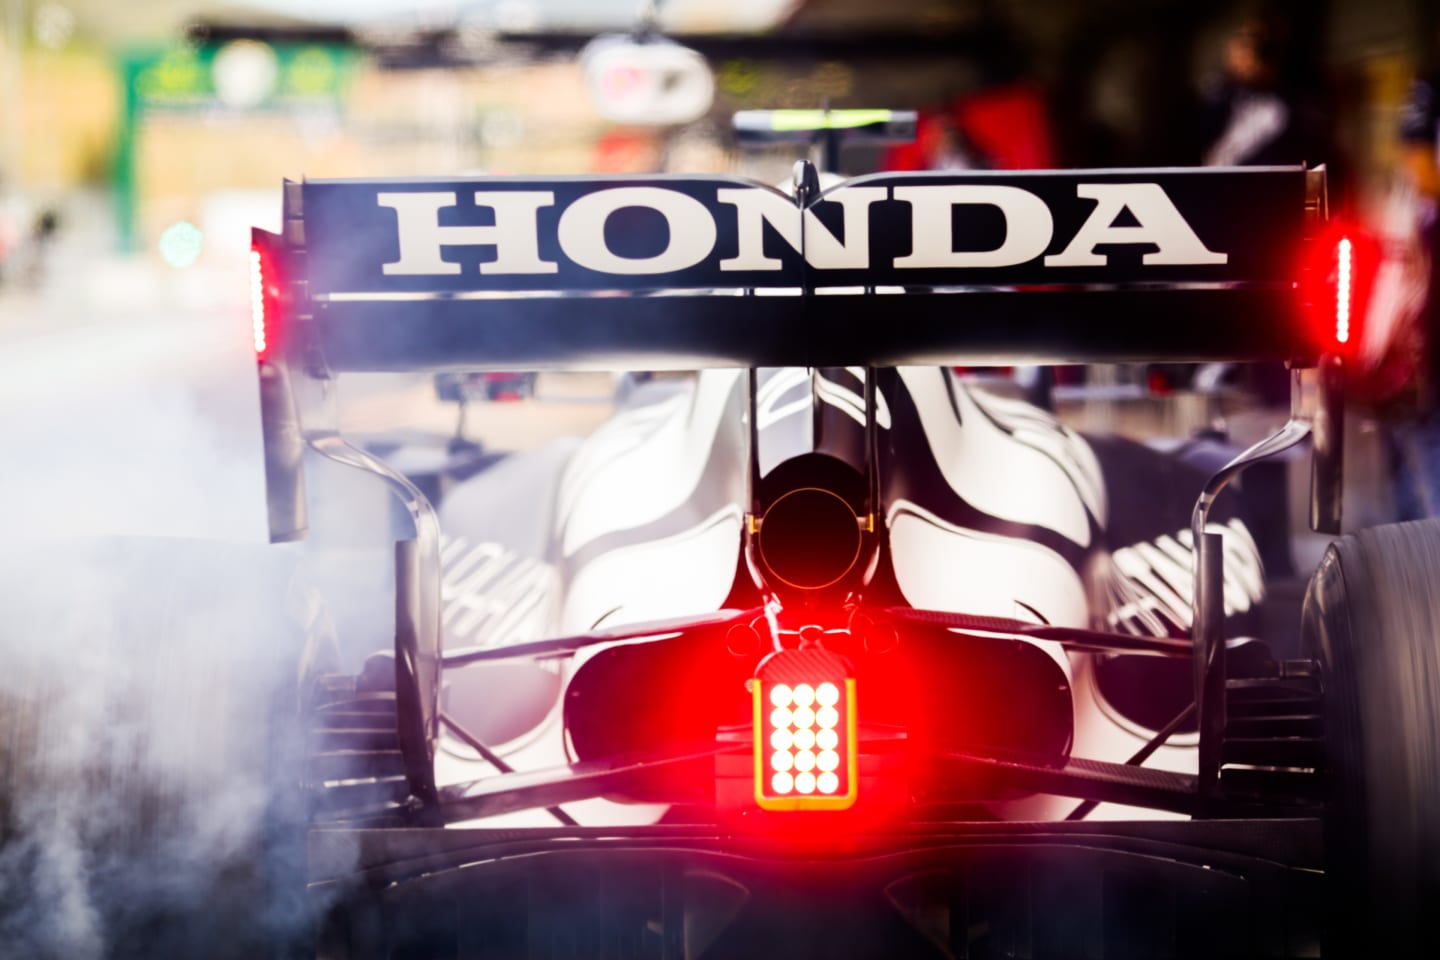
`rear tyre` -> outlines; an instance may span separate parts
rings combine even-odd
[[[1330,805],[1326,825],[1327,872],[1329,876],[1330,956],[1433,956],[1440,952],[1440,936],[1430,914],[1440,897],[1440,519],[1376,527],[1339,539],[1331,546],[1311,582],[1303,614],[1305,641],[1322,666]]]

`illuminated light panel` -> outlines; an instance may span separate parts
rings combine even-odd
[[[251,278],[251,306],[254,349],[257,357],[263,358],[268,349],[266,322],[265,295],[265,281],[263,257],[259,250],[252,248],[250,252]]]
[[[1350,336],[1351,310],[1353,279],[1353,246],[1350,238],[1342,238],[1337,245],[1337,267],[1335,337],[1337,342],[1341,344],[1348,343]]]
[[[760,809],[775,811],[845,810],[857,803],[859,778],[857,749],[856,682],[851,664],[841,655],[818,647],[779,650],[763,658],[750,685],[753,704],[754,798]]]

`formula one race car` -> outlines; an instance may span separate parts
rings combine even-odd
[[[1264,596],[1254,542],[1220,493],[1251,463],[1312,438],[1312,524],[1330,533],[1340,525],[1340,371],[1362,291],[1352,245],[1326,228],[1323,169],[1283,168],[869,175],[820,192],[813,167],[799,163],[792,194],[725,176],[287,182],[283,234],[255,233],[253,301],[272,539],[302,540],[340,629],[339,646],[306,655],[301,706],[308,726],[309,890],[323,907],[316,945],[321,957],[659,956],[1296,956],[1423,944],[1420,905],[1439,890],[1438,605],[1427,585],[1440,570],[1440,528],[1410,524],[1341,538],[1314,576],[1294,650],[1274,652],[1246,620]],[[403,475],[338,435],[331,382],[348,371],[556,370],[702,370],[635,386],[602,430],[537,473],[502,463],[452,489],[438,509]],[[1081,438],[1038,409],[955,378],[951,364],[1283,360],[1295,370],[1294,417],[1281,431],[1209,474],[1134,444]],[[388,569],[365,590],[336,591],[364,549],[382,553]]]

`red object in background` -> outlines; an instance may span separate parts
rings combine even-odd
[[[886,151],[883,166],[887,171],[917,171],[931,169],[943,143],[943,121],[939,114],[921,111],[916,120],[916,139],[912,142],[891,147]]]
[[[1012,366],[979,366],[975,367],[959,366],[952,366],[953,372],[959,375],[976,374],[1003,377],[1013,377],[1015,368]]]
[[[655,170],[659,160],[658,146],[654,137],[648,134],[626,129],[615,129],[604,134],[596,143],[592,168],[595,173],[636,173]]]
[[[968,140],[988,158],[994,169],[1046,169],[1054,166],[1054,151],[1045,104],[1037,88],[1022,84],[989,89],[958,99],[952,107],[957,126]]]
[[[962,147],[976,166],[993,169],[1048,169],[1055,165],[1055,156],[1047,111],[1039,89],[1026,83],[992,88],[958,97],[937,111],[922,111],[917,121],[916,142],[891,148],[886,154],[885,169],[901,171],[936,169],[944,160],[947,147],[947,125],[959,133]]]
[[[481,375],[485,395],[490,400],[500,402],[514,402],[526,399],[533,394],[536,374],[529,372],[511,372],[489,371]]]

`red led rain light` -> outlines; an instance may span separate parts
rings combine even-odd
[[[754,702],[754,728],[755,798],[761,808],[769,810],[842,810],[854,805],[857,793],[855,681],[843,659],[821,650],[787,650],[770,655],[761,665],[752,686]]]

